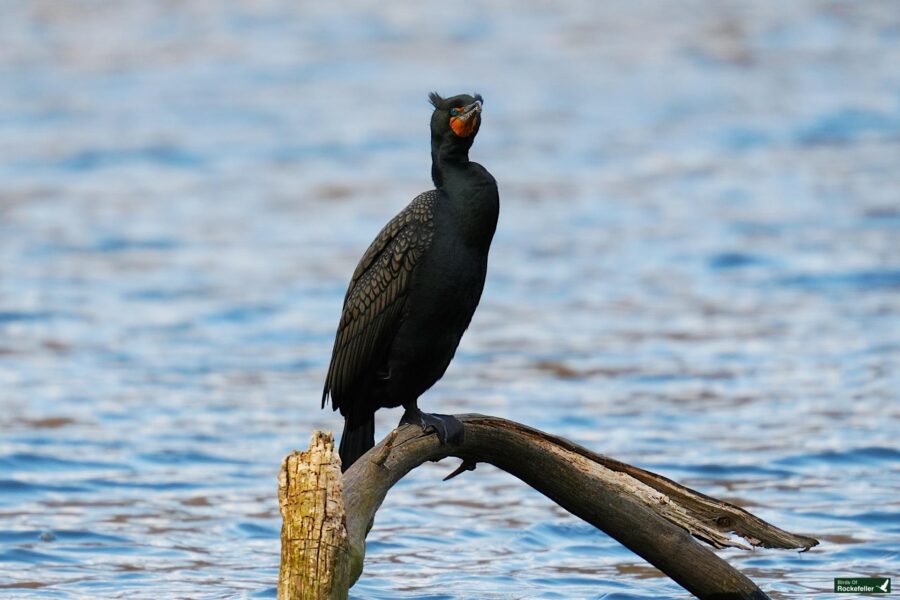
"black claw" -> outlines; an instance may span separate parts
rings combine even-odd
[[[463,462],[452,472],[443,479],[445,482],[450,480],[467,471],[474,471],[476,468],[476,463],[463,460]]]

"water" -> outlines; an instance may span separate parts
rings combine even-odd
[[[282,455],[307,443],[312,428],[340,430],[340,420],[317,406],[344,288],[357,259],[382,223],[428,185],[427,91],[483,93],[484,123],[473,153],[501,182],[501,216],[483,302],[446,378],[423,399],[423,407],[444,412],[478,411],[526,422],[741,505],[783,528],[816,536],[823,544],[806,553],[768,550],[720,552],[776,598],[809,598],[843,575],[897,575],[900,529],[898,419],[900,368],[900,14],[892,2],[580,3],[564,11],[554,3],[497,1],[470,8],[448,3],[229,3],[3,2],[0,117],[0,596],[14,598],[273,598],[279,556],[275,477]],[[626,550],[504,474],[485,466],[444,485],[439,479],[455,467],[451,462],[420,468],[391,492],[370,536],[366,572],[353,591],[354,598],[686,598],[685,592]],[[379,414],[379,436],[400,416]]]

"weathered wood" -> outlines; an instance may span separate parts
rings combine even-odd
[[[283,521],[281,535],[281,559],[277,595],[278,600],[335,600],[347,598],[349,586],[349,544],[346,529],[340,464],[332,434],[315,431],[312,436],[309,449],[305,452],[293,452],[283,460],[278,480],[278,498]]]
[[[363,568],[366,536],[389,488],[417,465],[451,456],[462,458],[463,463],[453,476],[481,462],[490,463],[521,479],[575,515],[596,526],[664,572],[699,599],[762,598],[768,597],[751,581],[694,539],[700,539],[716,547],[748,547],[728,534],[735,533],[754,546],[807,549],[819,543],[814,539],[786,532],[731,504],[700,494],[663,477],[592,452],[568,441],[504,419],[478,415],[458,415],[465,428],[465,441],[459,446],[441,445],[434,434],[425,434],[417,427],[402,425],[345,472],[343,497],[346,515],[348,585],[358,580]]]

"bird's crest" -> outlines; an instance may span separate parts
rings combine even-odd
[[[446,102],[444,98],[440,96],[437,92],[433,91],[429,93],[429,100],[433,107],[437,109],[441,109],[446,108],[445,104]]]

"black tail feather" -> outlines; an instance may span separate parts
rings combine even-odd
[[[366,421],[351,428],[350,419],[346,419],[339,447],[339,453],[342,463],[342,472],[344,472],[359,458],[375,445],[374,436],[374,414]]]

